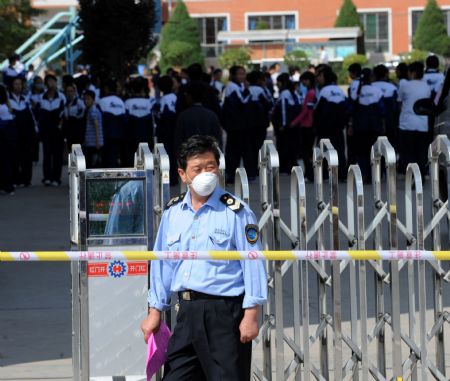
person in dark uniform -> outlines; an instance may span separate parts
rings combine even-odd
[[[397,146],[397,131],[398,127],[397,123],[398,107],[398,90],[396,86],[389,81],[389,71],[387,67],[381,64],[376,66],[373,71],[375,80],[371,85],[378,88],[381,90],[383,97],[384,112],[385,128],[385,134],[392,145],[395,149]]]
[[[352,127],[349,128],[348,134],[358,143],[355,147],[356,162],[360,167],[364,183],[371,183],[371,175],[370,156],[371,148],[378,138],[384,131],[384,121],[383,117],[384,113],[383,95],[380,89],[372,85],[372,71],[367,68],[362,70],[357,91],[355,95],[355,99],[352,99]]]
[[[17,130],[14,123],[14,117],[8,101],[8,95],[6,89],[0,85],[0,192],[10,195],[14,195],[13,172],[13,167],[15,152],[15,147],[17,140]]]
[[[125,106],[123,100],[116,95],[117,91],[117,82],[114,80],[108,80],[103,89],[103,96],[98,102],[98,106],[102,114],[103,135],[104,139],[103,156],[103,163],[106,168],[117,168],[122,166],[121,162],[123,145],[125,121]]]
[[[155,107],[156,133],[158,143],[163,143],[170,159],[170,163],[176,163],[175,140],[175,134],[177,115],[177,111],[176,107],[177,103],[177,93],[178,85],[177,80],[167,75],[159,78],[158,87],[163,95],[159,101],[159,105]],[[176,169],[174,165],[171,165],[170,176],[170,181],[171,185],[176,185],[178,181]]]
[[[66,140],[69,151],[70,151],[73,144],[81,144],[84,142],[85,128],[85,106],[83,100],[78,96],[76,87],[74,83],[71,82],[67,84],[66,83],[65,92],[67,102],[64,108],[63,119],[63,133]]]
[[[180,113],[177,119],[177,125],[175,133],[175,152],[177,152],[182,143],[194,135],[206,135],[214,137],[219,143],[220,148],[222,144],[222,130],[220,121],[216,114],[201,103],[205,92],[208,87],[206,83],[196,81],[188,84],[186,90],[186,94],[190,107]]]
[[[155,100],[149,96],[148,83],[146,79],[142,77],[137,77],[131,82],[132,96],[125,101],[126,117],[126,131],[124,139],[125,148],[124,155],[124,161],[123,166],[131,168],[134,164],[134,155],[140,143],[147,143],[152,151],[154,144],[154,134],[153,111],[155,104]]]
[[[347,168],[345,152],[344,130],[348,122],[348,108],[347,99],[342,89],[336,85],[337,76],[330,67],[326,66],[319,70],[316,78],[320,88],[317,105],[315,109],[313,118],[314,122],[313,125],[317,132],[318,142],[321,139],[329,139],[331,143],[338,153],[339,167],[339,179],[344,181],[347,177]]]
[[[161,318],[161,312],[170,308],[170,300],[173,294],[178,294],[179,306],[176,325],[168,347],[163,381],[250,381],[251,350],[252,340],[258,336],[258,318],[260,307],[267,300],[267,277],[263,261],[194,260],[172,261],[153,261],[151,267],[149,298],[149,314],[141,326],[146,342],[152,333],[158,330]],[[219,151],[215,139],[205,136],[193,136],[180,147],[178,158],[178,170],[181,180],[188,185],[188,192],[171,200],[168,204],[162,218],[154,247],[154,251],[261,250],[259,232],[255,216],[248,206],[218,186],[219,166]]]
[[[43,144],[43,179],[42,181],[45,186],[59,186],[61,183],[61,176],[63,160],[64,141],[62,131],[62,122],[63,112],[66,101],[65,97],[57,88],[57,79],[53,74],[47,74],[44,80],[47,90],[40,98],[37,112],[38,118],[39,135]]]
[[[234,183],[235,171],[239,167],[241,158],[244,160],[244,167],[248,168],[250,160],[251,152],[247,149],[250,145],[250,139],[254,139],[249,132],[248,121],[245,114],[248,102],[250,98],[250,92],[245,86],[246,73],[244,68],[240,66],[232,66],[229,71],[230,74],[229,81],[225,90],[225,96],[222,111],[222,125],[227,134],[227,140],[225,152],[226,166],[226,182],[231,184]]]
[[[32,175],[33,145],[36,139],[36,129],[35,122],[28,99],[23,95],[23,78],[17,77],[12,80],[9,95],[9,102],[14,118],[14,123],[17,130],[17,145],[14,163],[14,182],[17,187],[27,187],[31,185]]]
[[[293,82],[291,81],[288,73],[282,73],[277,78],[277,86],[279,90],[279,97],[276,103],[272,116],[272,122],[275,130],[277,150],[278,150],[280,163],[280,173],[290,174],[293,167],[297,165],[299,133],[299,128],[291,126],[292,121],[300,114],[302,101],[296,90]]]
[[[349,66],[348,71],[349,77],[351,81],[349,85],[347,96],[348,96],[348,99],[356,99],[356,95],[359,85],[362,68],[359,63],[354,63]],[[357,142],[352,135],[349,135],[348,132],[351,128],[350,123],[347,127],[347,158],[348,164],[355,164],[357,160],[356,161],[356,156],[355,151],[357,148]]]
[[[274,105],[270,92],[265,87],[265,77],[263,73],[259,71],[252,71],[247,76],[247,81],[249,85],[250,98],[247,105],[247,110],[246,114],[248,119],[250,137],[253,136],[253,139],[249,139],[250,146],[246,148],[251,150],[250,162],[245,169],[246,169],[249,181],[255,180],[258,173],[258,156],[267,134],[267,129],[270,125],[270,113]]]

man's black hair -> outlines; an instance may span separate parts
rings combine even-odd
[[[414,78],[419,80],[423,78],[424,72],[424,64],[421,62],[417,61],[412,63],[408,66],[408,71],[411,73],[415,73],[416,77],[417,78]]]
[[[261,80],[264,80],[264,76],[262,72],[257,70],[254,70],[249,73],[248,73],[246,78],[250,85],[258,85]]]
[[[109,92],[109,94],[115,94],[117,91],[117,81],[114,79],[109,79],[105,81],[104,88],[107,88]]]
[[[374,76],[377,81],[381,81],[385,79],[389,72],[389,70],[385,65],[381,64],[374,67],[373,72]]]
[[[245,68],[243,66],[235,65],[233,66],[232,66],[229,70],[230,77],[234,77],[238,74],[237,73],[240,69],[245,70]]]
[[[427,57],[426,62],[426,67],[429,69],[438,69],[439,67],[439,58],[435,55],[431,55]]]
[[[210,136],[204,135],[194,135],[180,145],[177,158],[179,168],[186,170],[188,160],[194,156],[210,152],[214,154],[218,166],[220,162],[220,152],[218,147],[218,143],[216,139]]]
[[[191,64],[187,69],[187,73],[191,81],[198,81],[202,80],[202,76],[203,70],[202,66],[198,63],[193,63],[195,64]]]
[[[300,81],[307,80],[311,81],[310,82],[311,87],[314,88],[315,86],[315,79],[316,81],[315,75],[311,72],[307,71],[303,73],[302,73],[300,77]]]
[[[213,73],[215,75],[222,73],[222,69],[218,68],[214,70]]]
[[[352,63],[348,68],[348,72],[353,74],[358,77],[361,75],[362,67],[359,63]]]
[[[161,91],[165,94],[172,92],[173,86],[173,78],[170,76],[165,75],[165,76],[160,77],[157,83],[157,85],[160,91]]]
[[[46,85],[48,85],[48,81],[52,79],[53,80],[56,82],[57,82],[57,79],[55,75],[51,74],[47,74],[44,79],[45,86]]]
[[[85,96],[91,97],[95,102],[96,95],[94,91],[90,90],[85,90],[84,95]]]
[[[397,74],[398,72],[399,79],[408,79],[408,66],[405,62],[401,62],[397,65],[396,70]]]
[[[194,103],[202,103],[205,97],[205,94],[207,90],[207,86],[205,83],[197,81],[193,81],[188,84],[186,88],[186,94],[188,94],[191,98]]]

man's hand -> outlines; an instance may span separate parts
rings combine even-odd
[[[259,306],[249,308],[245,310],[244,316],[241,322],[239,327],[240,331],[240,339],[241,343],[246,343],[251,341],[257,337],[259,332],[258,319],[259,310]]]
[[[144,339],[145,343],[148,343],[148,340],[151,334],[156,332],[159,330],[161,319],[161,313],[160,311],[153,308],[151,308],[149,313],[147,317],[141,324],[141,329],[144,335]]]

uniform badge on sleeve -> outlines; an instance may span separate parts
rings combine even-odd
[[[253,224],[249,224],[245,226],[245,232],[246,238],[249,243],[253,245],[254,244],[258,241],[259,237],[259,229],[257,225]]]

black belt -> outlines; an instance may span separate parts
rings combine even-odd
[[[243,299],[243,295],[237,296],[224,296],[207,294],[191,290],[184,290],[186,291],[182,291],[178,292],[179,301],[180,300],[188,301],[203,300],[227,300],[242,301]]]

